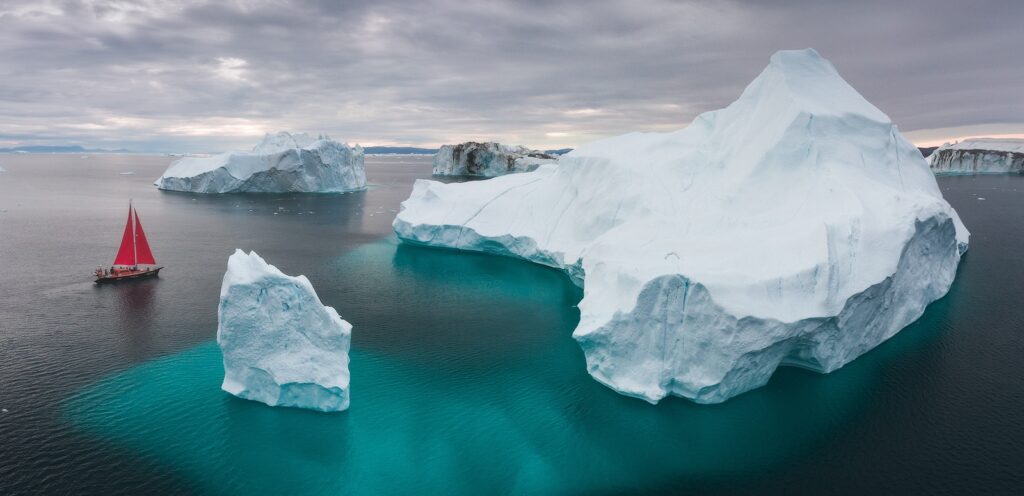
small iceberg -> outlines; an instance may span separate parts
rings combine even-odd
[[[224,371],[223,390],[238,397],[261,402],[271,406],[289,406],[329,412],[346,410],[349,405],[349,354],[352,326],[338,315],[334,308],[322,304],[306,276],[288,276],[253,252],[247,254],[238,249],[229,259],[221,290],[218,317],[217,341],[223,355]]]
[[[294,134],[281,132],[273,135],[268,134],[249,152],[230,152],[206,157],[188,156],[174,161],[154,183],[159,189],[200,193],[281,193],[295,192],[340,193],[366,189],[363,149],[359,146],[351,147],[322,135],[315,139],[304,133]]]
[[[480,143],[476,142],[467,142],[459,144],[442,146],[434,156],[433,165],[433,176],[474,176],[493,177],[513,173],[534,171],[543,164],[556,163],[558,158],[538,150],[533,150],[523,146],[502,144],[493,142]]]
[[[934,173],[938,175],[1002,174],[1009,173],[1024,173],[1024,139],[973,138],[963,140],[954,144],[947,143],[938,148],[930,155],[926,159]]]

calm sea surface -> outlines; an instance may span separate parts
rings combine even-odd
[[[783,368],[766,387],[710,407],[672,398],[654,406],[613,393],[586,375],[583,354],[570,336],[578,318],[579,291],[558,271],[507,258],[399,245],[389,225],[415,179],[430,176],[429,157],[368,157],[369,191],[343,195],[200,195],[160,192],[150,185],[172,158],[155,156],[0,155],[0,244],[0,494],[527,494],[624,493],[1024,493],[1024,211],[1024,178],[1016,176],[941,177],[942,189],[972,232],[971,247],[949,295],[929,307],[923,318],[883,345],[831,375]],[[223,373],[215,337],[219,285],[233,249],[254,250],[288,274],[307,274],[322,300],[353,324],[351,409],[338,415],[269,407],[231,397],[218,389]],[[93,285],[90,271],[113,260],[130,199],[134,200],[158,261],[166,266],[159,279],[107,286]]]

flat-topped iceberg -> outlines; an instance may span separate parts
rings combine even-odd
[[[321,303],[306,276],[289,277],[254,252],[247,254],[238,249],[229,259],[221,290],[218,317],[217,341],[222,351],[225,373],[222,389],[238,397],[261,402],[273,406],[291,406],[323,411],[342,411],[349,406],[349,352],[352,326],[340,317],[334,309]]]
[[[322,135],[315,139],[305,133],[293,134],[282,132],[268,135],[249,152],[229,152],[206,157],[184,157],[174,161],[154,184],[160,189],[201,193],[276,193],[299,192],[337,193],[361,190],[366,188],[363,149],[359,146],[351,147]]]
[[[954,144],[945,144],[937,149],[926,159],[936,174],[975,174],[998,173],[1024,173],[1024,139],[973,138],[975,139],[966,139]]]
[[[588,370],[595,379],[624,394],[655,402],[670,394],[715,404],[766,383],[779,365],[795,365],[821,372],[833,371],[881,343],[921,316],[927,305],[947,293],[969,234],[945,199],[921,154],[902,137],[889,118],[849,86],[828,61],[809,50],[776,52],[767,68],[726,108],[700,115],[689,127],[673,133],[634,133],[590,143],[533,172],[456,185],[419,180],[392,225],[405,242],[509,255],[565,270],[584,289],[579,323],[573,334],[585,352]]]
[[[544,152],[517,145],[506,145],[493,142],[480,143],[476,142],[468,142],[459,144],[442,146],[434,156],[433,165],[433,175],[459,175],[492,177],[513,173],[533,171],[541,165],[556,162],[557,158]]]

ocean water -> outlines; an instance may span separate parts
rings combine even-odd
[[[581,292],[556,270],[506,258],[402,245],[391,235],[390,222],[415,179],[430,177],[429,157],[368,157],[369,191],[343,195],[197,195],[161,192],[149,185],[171,159],[157,156],[0,155],[0,240],[0,493],[151,494],[341,494],[846,493],[1024,493],[1024,310],[1018,302],[1024,267],[1017,252],[1024,241],[1024,178],[1017,176],[946,177],[939,183],[972,232],[972,243],[951,292],[893,339],[831,375],[782,368],[765,387],[710,407],[671,397],[656,406],[612,392],[587,376],[582,353],[571,337]],[[351,409],[338,415],[269,407],[231,397],[218,389],[223,373],[215,337],[218,293],[227,258],[235,248],[254,249],[288,274],[307,274],[322,300],[353,324]],[[109,262],[116,250],[130,197],[134,200],[158,261],[166,266],[159,279],[104,287],[91,284],[91,269]]]

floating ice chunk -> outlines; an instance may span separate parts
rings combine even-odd
[[[269,134],[250,152],[230,152],[207,157],[184,157],[173,162],[155,184],[159,189],[203,193],[219,193],[238,192],[261,193],[304,192],[337,193],[366,189],[363,149],[357,145],[353,148],[322,135],[316,140],[305,134],[292,134],[281,132],[273,135]]]
[[[670,394],[712,404],[765,384],[779,365],[794,365],[830,373],[876,346],[921,316],[927,305],[947,293],[969,234],[944,198],[920,152],[902,137],[890,119],[847,84],[829,62],[810,49],[776,52],[768,66],[729,107],[700,115],[687,129],[669,133],[633,133],[587,144],[532,172],[458,184],[419,180],[394,221],[395,232],[405,242],[509,255],[564,269],[584,290],[575,337],[585,353],[589,373],[620,393],[656,402]]]
[[[1012,139],[974,138],[963,140],[954,144],[947,143],[938,148],[926,159],[935,174],[946,175],[986,174],[1001,173],[1024,173],[1024,139]]]
[[[333,308],[322,304],[306,276],[287,276],[253,252],[247,254],[237,249],[229,259],[220,294],[217,340],[223,354],[225,375],[221,389],[238,397],[262,402],[272,406],[290,406],[325,411],[344,411],[349,406],[349,351],[352,326],[341,318]]]
[[[455,145],[443,145],[433,158],[433,175],[460,175],[493,177],[511,173],[535,171],[540,165],[557,162],[557,158],[540,151],[517,145],[505,145],[493,142],[482,143],[468,142]]]

